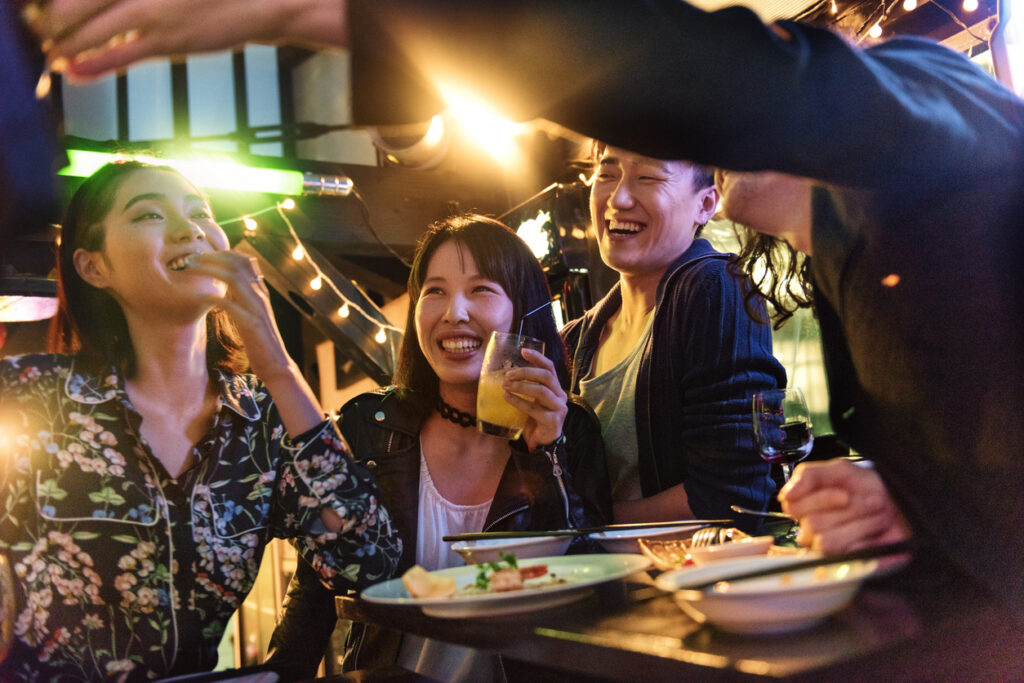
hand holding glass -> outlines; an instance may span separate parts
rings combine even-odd
[[[801,390],[795,387],[754,394],[752,405],[753,430],[756,444],[762,458],[770,463],[782,465],[785,481],[789,480],[792,466],[810,454],[813,442],[813,437],[808,407]]]
[[[529,348],[544,353],[544,343],[539,340],[512,333],[505,333],[494,331],[491,335],[486,348],[478,386],[477,401],[477,426],[481,433],[508,439],[517,439],[525,428],[528,418],[526,414],[509,404],[504,398],[503,382],[506,374],[513,368],[531,365],[522,355],[522,348]]]

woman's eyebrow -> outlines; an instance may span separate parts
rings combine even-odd
[[[141,201],[150,200],[166,200],[166,195],[162,193],[143,193],[133,197],[127,202],[123,208],[123,210],[127,210],[133,205]]]

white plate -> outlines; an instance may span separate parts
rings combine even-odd
[[[641,553],[636,540],[642,538],[662,539],[683,538],[689,538],[696,529],[707,525],[703,523],[695,523],[693,524],[682,524],[678,526],[656,526],[622,530],[611,530],[598,533],[590,534],[590,538],[598,540],[603,548],[610,553]]]
[[[809,628],[842,609],[850,602],[864,580],[876,570],[877,562],[873,560],[846,562],[738,581],[728,581],[728,575],[775,566],[783,566],[813,558],[813,554],[796,556],[775,556],[744,558],[716,563],[703,567],[668,571],[656,578],[655,583],[661,589],[674,592],[675,599],[683,611],[700,623],[709,622],[726,631],[747,634],[775,634]],[[686,588],[688,586],[721,578],[722,583],[701,591]]]
[[[450,548],[458,553],[467,564],[476,564],[500,560],[499,553],[512,553],[520,560],[539,557],[563,555],[574,538],[566,534],[565,536],[543,536],[524,538],[489,539],[453,542]]]
[[[547,564],[549,573],[565,580],[565,583],[535,587],[529,585],[541,580],[527,581],[524,590],[496,593],[474,594],[457,594],[450,598],[412,598],[403,586],[400,577],[366,588],[361,595],[362,599],[376,603],[403,606],[419,606],[426,615],[447,618],[480,617],[531,611],[567,603],[583,598],[598,584],[623,578],[650,567],[650,559],[637,555],[594,554],[536,558],[520,563],[523,567],[540,564]],[[438,570],[435,574],[455,578],[458,590],[474,584],[478,571],[475,565]]]

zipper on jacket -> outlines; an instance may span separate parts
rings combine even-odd
[[[485,526],[484,531],[487,531],[494,528],[494,526],[506,519],[528,509],[530,507],[526,504],[524,504],[519,507],[511,510],[498,517],[489,524]]]

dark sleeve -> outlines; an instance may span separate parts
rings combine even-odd
[[[295,573],[289,585],[282,617],[271,637],[267,664],[285,680],[301,680],[314,678],[335,627],[337,619],[335,609],[334,594],[322,584],[316,571],[300,557]]]
[[[350,0],[349,16],[353,66],[354,117],[359,124],[423,121],[441,108],[440,83],[453,83],[470,90],[506,116],[520,120],[542,117],[579,133],[660,158],[682,158],[738,170],[777,170],[834,183],[869,186],[939,182],[948,176],[983,178],[1012,168],[1019,156],[1024,116],[1020,100],[962,56],[927,40],[901,38],[864,51],[827,30],[785,22],[788,38],[781,38],[750,11],[736,7],[709,14],[678,0],[538,0],[510,3],[503,0]]]
[[[776,491],[769,466],[754,447],[751,413],[751,394],[786,385],[785,371],[773,354],[770,326],[752,320],[745,309],[741,284],[720,260],[707,261],[671,308],[665,323],[672,341],[673,357],[672,389],[680,392],[681,414],[674,420],[663,419],[651,427],[662,433],[656,443],[677,444],[680,453],[686,453],[684,481],[690,508],[698,518],[732,517],[730,502],[764,510]],[[654,377],[651,385],[657,388],[659,379]],[[763,308],[760,298],[755,302]]]
[[[600,423],[594,411],[580,398],[573,396],[569,402],[569,409],[563,430],[566,437],[565,446],[565,459],[573,484],[583,503],[584,515],[581,526],[594,526],[607,524],[612,521],[612,506],[609,477]]]

